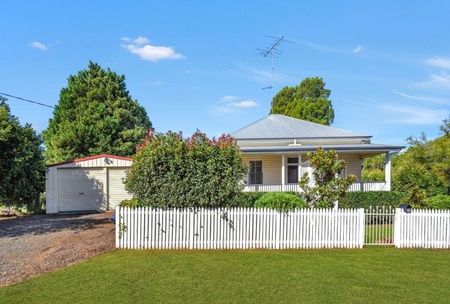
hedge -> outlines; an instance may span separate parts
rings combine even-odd
[[[372,191],[362,192],[359,191],[355,192],[348,192],[344,198],[339,201],[339,208],[368,208],[371,206],[376,206],[397,207],[401,204],[406,194],[402,192],[392,191]]]
[[[190,138],[183,138],[181,133],[170,132],[154,134],[150,131],[144,143],[139,146],[133,158],[133,163],[125,181],[125,188],[145,206],[164,208],[209,207],[226,207],[235,202],[242,189],[242,181],[246,172],[246,167],[241,158],[240,150],[235,141],[230,135],[223,135],[216,139],[210,139],[204,134],[199,131],[195,132]]]
[[[240,192],[236,200],[228,202],[224,207],[255,207],[256,201],[266,194],[269,193],[281,193],[279,192]],[[120,203],[120,206],[127,207],[143,207],[148,205],[136,198],[124,200]],[[298,196],[295,192],[284,192],[284,193],[293,195]]]
[[[281,193],[279,192],[241,192],[238,197],[238,198],[234,204],[229,206],[232,207],[255,207],[256,201],[263,196],[268,193]],[[298,194],[294,192],[284,192],[282,193],[286,193],[298,196]]]
[[[255,203],[254,207],[261,208],[270,208],[285,211],[293,210],[299,208],[304,208],[308,206],[305,201],[297,195],[289,193],[277,192],[270,192],[272,193],[267,193],[260,197]]]
[[[436,195],[425,200],[425,202],[426,208],[439,209],[450,209],[450,195]]]

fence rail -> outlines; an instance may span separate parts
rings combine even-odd
[[[239,249],[262,248],[273,249],[296,248],[362,248],[364,241],[364,209],[342,209],[338,210],[324,209],[301,209],[290,212],[279,212],[272,209],[258,208],[203,209],[169,209],[116,207],[116,248],[147,249],[153,248],[164,249]]]
[[[396,209],[394,241],[396,247],[401,248],[433,248],[437,249],[446,248],[450,248],[450,210],[412,210],[411,213],[406,213],[400,209]]]

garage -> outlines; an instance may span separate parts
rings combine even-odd
[[[114,209],[122,200],[132,198],[131,194],[126,191],[123,183],[132,162],[130,158],[112,155],[103,155],[105,154],[76,159],[71,161],[48,166],[46,177],[46,199],[47,213],[74,212],[103,211]]]

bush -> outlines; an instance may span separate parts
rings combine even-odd
[[[259,208],[264,207],[276,209],[286,211],[292,210],[298,208],[303,208],[307,207],[306,202],[301,198],[295,194],[279,192],[270,192],[272,193],[267,193],[263,195],[256,201],[254,206]]]
[[[223,135],[216,139],[210,139],[204,134],[197,131],[191,138],[183,139],[181,133],[169,132],[165,134],[155,134],[149,133],[144,144],[139,147],[137,152],[133,159],[133,163],[125,182],[126,188],[133,196],[141,201],[143,206],[162,207],[174,207],[178,208],[187,207],[222,207],[231,206],[235,203],[242,189],[242,180],[246,172],[246,168],[241,158],[240,150],[233,138],[228,135]]]
[[[272,192],[241,192],[235,202],[231,205],[228,206],[233,207],[255,207],[255,205],[256,201],[264,195]],[[294,195],[298,195],[294,192],[283,192]]]
[[[241,192],[238,196],[234,204],[233,203],[233,207],[254,207],[257,200],[267,193],[268,192]]]
[[[398,207],[402,203],[406,194],[402,192],[392,191],[372,191],[362,192],[358,191],[356,192],[348,192],[344,198],[339,201],[339,208],[369,208],[369,206],[375,206]]]
[[[131,198],[133,199],[126,199],[120,202],[120,206],[125,207],[140,207],[144,206],[141,201],[135,198]]]
[[[450,195],[436,195],[425,200],[425,205],[427,208],[438,209],[450,209]]]

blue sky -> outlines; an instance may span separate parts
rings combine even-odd
[[[86,67],[90,59],[125,76],[129,91],[146,109],[157,131],[182,130],[187,136],[198,128],[212,135],[233,131],[268,114],[272,92],[260,89],[271,84],[270,60],[255,55],[257,48],[263,48],[273,42],[265,35],[284,36],[296,42],[282,45],[282,55],[276,58],[275,89],[294,84],[309,76],[322,76],[332,91],[331,97],[336,115],[334,126],[374,135],[373,142],[403,144],[406,137],[425,131],[430,138],[438,136],[440,122],[450,114],[450,1],[245,1],[227,1],[219,4],[208,1],[65,1],[5,1],[0,4],[2,15],[0,19],[0,91],[50,104],[57,102],[60,89],[66,85],[67,77]],[[40,132],[46,127],[53,110],[10,99],[11,110],[23,122],[30,122]]]

